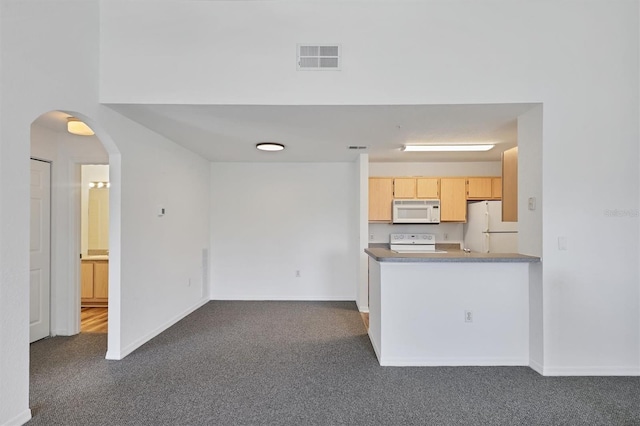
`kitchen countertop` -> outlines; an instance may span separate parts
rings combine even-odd
[[[388,244],[372,244],[365,251],[370,257],[379,262],[415,263],[434,262],[527,262],[532,263],[541,261],[539,257],[525,255],[514,253],[466,253],[458,248],[443,247],[437,244],[436,249],[448,251],[445,253],[397,253],[389,249]]]
[[[109,260],[109,255],[92,255],[90,256],[83,256],[81,260],[95,261],[96,260]]]

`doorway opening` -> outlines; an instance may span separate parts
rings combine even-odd
[[[107,333],[108,329],[109,256],[109,165],[86,164],[81,166],[81,221],[81,256],[80,329],[80,333]]]
[[[89,183],[99,182],[109,190],[98,194],[98,203],[107,199],[108,205],[106,212],[98,215],[96,222],[109,222],[118,217],[120,209],[120,154],[114,142],[101,126],[80,113],[63,111],[49,111],[36,118],[31,124],[31,158],[47,161],[51,165],[50,278],[48,282],[51,298],[42,301],[49,306],[49,322],[44,336],[69,336],[81,333],[81,306],[83,259],[90,255],[111,257],[110,261],[105,261],[94,269],[105,278],[96,283],[99,287],[91,297],[106,295],[102,308],[109,307],[109,323],[104,319],[100,332],[107,333],[107,357],[111,350],[113,360],[118,358],[120,349],[120,324],[119,274],[109,274],[109,268],[119,271],[120,235],[120,222],[110,224],[97,238],[103,253],[87,251],[88,235],[82,245],[82,192],[89,193]],[[83,189],[82,181],[82,165],[97,165],[105,167],[113,161],[105,176],[91,177]],[[87,134],[72,128],[71,124],[77,125],[79,121],[86,124],[92,134]],[[89,199],[87,195],[86,217],[89,218],[88,209]],[[108,324],[113,327],[113,332],[107,332]],[[87,219],[87,230],[90,223]]]

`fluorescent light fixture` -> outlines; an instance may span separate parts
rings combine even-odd
[[[491,149],[496,145],[492,144],[430,144],[425,144],[421,145],[404,145],[401,149],[402,151],[423,152],[458,152],[481,151],[487,151]]]
[[[67,129],[69,133],[77,135],[86,136],[91,136],[95,134],[93,130],[86,124],[80,120],[74,117],[67,117]]]
[[[282,144],[271,142],[262,142],[264,143],[259,143],[255,146],[258,150],[267,151],[280,151],[285,149],[285,146]]]

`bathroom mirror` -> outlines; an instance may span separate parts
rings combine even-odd
[[[103,255],[108,254],[109,240],[109,189],[105,187],[101,188],[93,188],[89,189],[88,209],[88,255]]]

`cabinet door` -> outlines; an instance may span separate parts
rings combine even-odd
[[[393,178],[369,178],[369,221],[382,221],[391,222],[392,218],[393,183]]]
[[[94,298],[108,299],[108,261],[96,261],[94,265]]]
[[[421,198],[438,199],[440,194],[439,188],[440,186],[440,179],[436,178],[416,178],[416,194],[417,198]]]
[[[502,196],[502,180],[500,177],[496,177],[491,179],[491,186],[492,198],[496,200],[500,200]]]
[[[458,222],[466,222],[466,178],[441,178],[440,186],[441,192],[441,204],[440,208],[441,212],[441,221]]]
[[[485,178],[479,178],[467,178],[467,199],[478,199],[487,200],[492,198],[492,178],[489,177]]]
[[[505,151],[502,155],[502,221],[509,222],[517,222],[518,218],[518,166],[517,147]]]
[[[93,262],[85,261],[81,261],[81,299],[90,299],[94,297],[94,266]]]
[[[416,178],[394,178],[394,198],[405,198],[412,199],[416,197]]]

